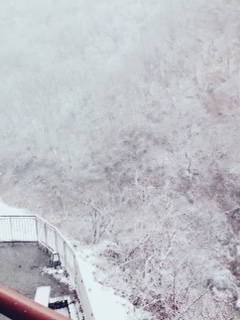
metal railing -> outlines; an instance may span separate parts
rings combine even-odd
[[[0,242],[37,242],[50,251],[57,251],[59,254],[63,265],[69,274],[70,280],[76,289],[81,302],[86,320],[94,320],[94,316],[88,296],[83,277],[82,277],[76,254],[74,250],[59,230],[40,217],[32,215],[20,216],[8,215],[0,216]]]

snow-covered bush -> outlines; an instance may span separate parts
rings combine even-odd
[[[99,265],[106,273],[105,281],[136,305],[152,311],[155,318],[174,319],[226,319],[238,291],[230,277],[219,278],[219,273],[231,269],[237,280],[239,276],[237,251],[239,228],[237,212],[240,204],[239,131],[239,4],[237,0],[159,1],[124,0],[120,1],[71,1],[61,0],[56,3],[52,0],[11,2],[4,0],[0,3],[1,36],[0,111],[1,120],[0,141],[0,196],[7,202],[30,209],[46,217],[82,245],[100,245],[105,239],[111,246],[99,249]]]

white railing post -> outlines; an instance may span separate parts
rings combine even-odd
[[[45,244],[46,246],[48,242],[47,241],[47,225],[48,224],[44,223],[44,227],[45,239]]]
[[[35,221],[36,235],[37,240],[39,243],[39,234],[38,225],[38,221],[37,217],[35,217]]]
[[[11,241],[13,241],[13,232],[12,223],[12,219],[10,216],[10,231],[11,237]]]
[[[54,229],[55,241],[55,249],[58,253],[58,236],[57,231],[58,230]]]
[[[66,244],[65,239],[63,243],[64,255],[64,265],[66,266],[67,265],[67,261],[66,250]]]

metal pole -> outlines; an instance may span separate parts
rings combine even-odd
[[[12,225],[12,219],[10,215],[10,224],[11,236],[11,240],[13,243],[13,231],[12,228],[13,230]]]
[[[34,217],[35,221],[36,234],[37,242],[39,242],[39,237],[38,224],[38,219],[35,215],[35,219]]]
[[[58,238],[57,231],[54,227],[55,242],[55,251],[59,252],[58,249]]]
[[[48,247],[47,234],[47,225],[48,224],[44,223],[44,227],[45,239],[45,246]]]
[[[65,239],[63,243],[64,251],[64,265],[66,268],[67,270],[67,262],[66,249],[66,242]]]
[[[69,318],[62,315],[22,295],[1,285],[0,286],[0,313],[14,320],[69,320]]]

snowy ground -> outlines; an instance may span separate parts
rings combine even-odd
[[[134,306],[125,299],[121,298],[114,294],[113,288],[107,288],[103,286],[94,279],[94,274],[96,270],[91,263],[84,261],[81,254],[78,259],[81,270],[89,295],[89,296],[96,320],[109,320],[113,319],[120,320],[138,320],[150,319],[150,314],[146,312],[134,308]],[[92,252],[88,252],[88,257],[90,253]]]
[[[7,205],[3,202],[0,199],[0,216],[7,215],[26,215],[31,213],[27,211],[27,210],[15,208],[11,207]]]
[[[91,251],[82,250],[81,252],[78,252],[78,259],[83,278],[88,292],[95,318],[95,320],[138,320],[149,319],[149,313],[135,309],[131,303],[124,299],[115,295],[112,288],[107,288],[98,283],[94,277],[95,269],[93,265],[89,261],[94,261],[94,257],[90,257]],[[30,214],[26,210],[10,207],[0,201],[0,215],[19,215]],[[84,261],[87,259],[88,261]]]

